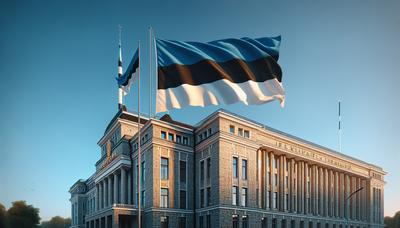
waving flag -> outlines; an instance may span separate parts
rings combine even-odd
[[[128,94],[130,90],[131,84],[136,80],[139,66],[139,54],[138,56],[139,49],[137,49],[125,73],[121,76],[116,78],[118,83],[118,86],[124,91],[124,95]],[[122,72],[122,67],[121,70]]]
[[[219,40],[206,43],[194,42],[186,42],[156,39],[157,52],[158,74],[157,103],[157,112],[161,112],[176,108],[177,109],[187,106],[200,106],[237,103],[241,102],[247,105],[262,104],[278,99],[283,107],[285,95],[281,82],[282,78],[282,71],[277,62],[279,57],[280,38],[280,37],[252,39],[248,38]]]

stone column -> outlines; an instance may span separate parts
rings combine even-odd
[[[121,196],[121,202],[122,204],[126,204],[126,170],[123,168],[121,168],[121,194],[120,192]]]
[[[109,175],[107,179],[108,185],[108,205],[111,206],[112,206],[113,202],[112,201],[112,182],[111,175]]]
[[[279,183],[278,191],[279,189],[279,203],[278,207],[280,211],[284,211],[285,197],[285,160],[285,156],[283,155],[282,154],[279,158],[278,179],[279,177],[278,185]]]
[[[271,181],[270,186],[270,203],[271,209],[275,209],[273,207],[275,203],[273,195],[275,190],[275,167],[274,156],[276,156],[272,153],[270,153],[271,168],[270,177]]]
[[[316,171],[317,167],[316,165],[312,165],[311,180],[311,201],[312,207],[311,205],[312,210],[312,214],[315,215],[316,215],[316,194],[317,190],[316,185]]]
[[[108,195],[107,191],[108,190],[107,186],[108,188],[107,183],[106,177],[103,181],[103,207],[104,209],[107,205],[107,193]]]
[[[307,214],[308,214],[309,210],[308,200],[309,195],[308,182],[308,174],[309,170],[308,168],[308,164],[306,161],[304,164],[304,196],[303,203],[304,201],[304,213]]]
[[[100,210],[99,209],[99,186],[100,185],[96,184],[96,190],[95,205],[96,211]]]
[[[113,199],[114,197],[114,203],[116,204],[120,203],[118,201],[118,174],[116,173],[114,173],[114,189],[113,191],[114,195]]]
[[[334,205],[334,215],[335,217],[339,217],[339,175],[337,171],[335,171],[334,174]]]
[[[328,196],[329,189],[328,176],[328,169],[326,168],[324,168],[324,216],[328,217],[327,216],[329,215],[328,211],[329,213]]]
[[[295,177],[294,173],[295,169],[295,161],[292,157],[292,159],[290,159],[290,188],[289,186],[290,194],[289,193],[290,201],[290,212],[294,212],[295,208],[294,206],[295,202],[294,200],[295,190]]]

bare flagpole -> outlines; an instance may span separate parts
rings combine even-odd
[[[152,116],[152,28],[150,25],[149,30],[149,118],[153,117]]]
[[[342,152],[342,146],[341,131],[341,102],[339,99],[338,104],[338,142],[339,152]]]
[[[140,40],[138,43],[138,56],[139,60],[138,73],[138,141],[137,139],[138,143],[138,227],[141,228],[141,138],[140,119],[140,73],[141,69],[140,64],[141,66],[140,53]]]

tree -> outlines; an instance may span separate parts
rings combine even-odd
[[[399,211],[392,217],[387,216],[384,218],[385,226],[387,228],[400,228],[400,211]]]
[[[4,205],[0,204],[0,228],[5,228],[6,226],[6,213],[7,213],[5,208]]]
[[[7,221],[8,227],[29,228],[33,228],[38,227],[40,220],[39,213],[39,209],[35,208],[31,205],[27,205],[25,201],[16,201],[12,203],[12,207],[10,207],[7,211]]]
[[[46,221],[41,224],[41,228],[68,228],[71,224],[71,219],[69,218],[63,218],[59,216],[54,216],[56,217],[52,217],[50,221]]]

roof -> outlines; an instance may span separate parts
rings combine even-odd
[[[111,120],[107,126],[104,133],[105,135],[112,126],[117,119],[123,119],[128,120],[134,122],[138,122],[138,114],[136,113],[132,113],[127,111],[127,108],[123,105],[118,111],[115,115]],[[140,122],[141,124],[145,124],[146,123],[148,119],[145,117],[141,117]]]
[[[184,123],[173,120],[169,114],[167,114],[163,115],[160,119],[162,121],[170,123],[176,125],[187,128],[193,129],[194,127],[191,125]]]

